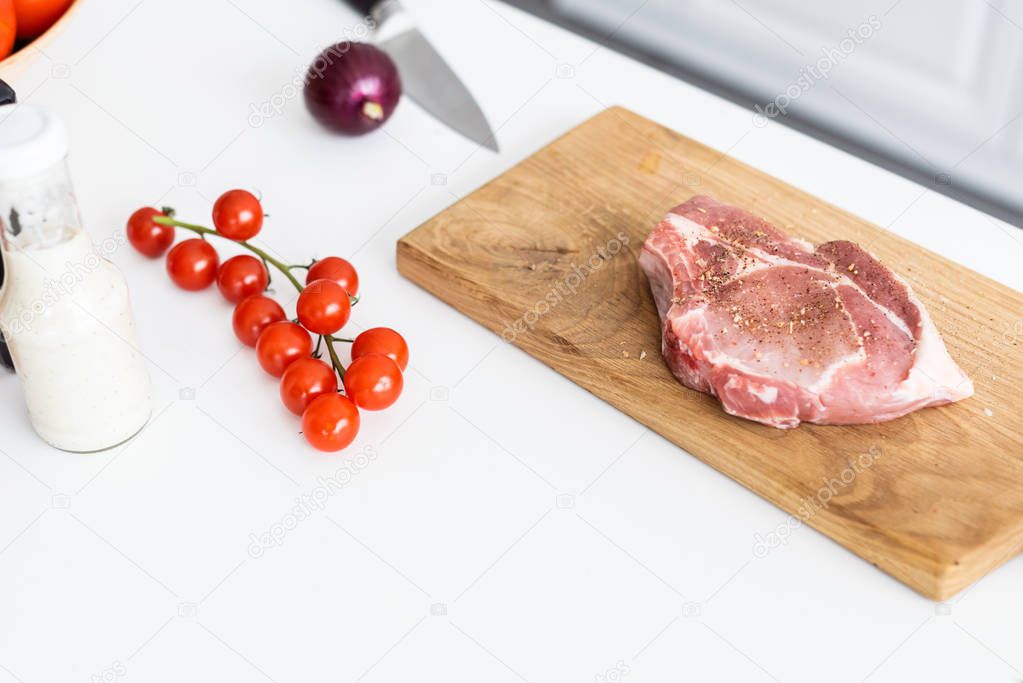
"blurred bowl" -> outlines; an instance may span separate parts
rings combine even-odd
[[[54,39],[66,27],[72,16],[82,6],[84,0],[74,0],[60,18],[45,31],[35,38],[21,46],[17,51],[0,61],[0,79],[8,81],[26,68],[38,54],[38,49],[42,49]]]

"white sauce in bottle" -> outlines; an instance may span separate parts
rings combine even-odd
[[[0,156],[13,149],[15,153],[27,154],[23,147],[43,144],[21,167],[29,172],[20,177],[0,169],[0,210],[6,278],[0,302],[0,327],[7,339],[34,429],[45,441],[64,450],[84,452],[104,449],[125,441],[144,426],[151,412],[151,387],[132,318],[126,282],[120,272],[95,249],[80,224],[63,157],[63,130],[49,114],[24,106],[39,131],[29,125],[30,141],[24,143],[25,129],[4,131],[7,121],[0,119]],[[58,163],[40,171],[31,166],[40,155],[45,159],[58,155]],[[59,127],[56,143],[50,125]],[[11,107],[0,107],[1,116]]]

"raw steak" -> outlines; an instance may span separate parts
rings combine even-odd
[[[972,382],[953,361],[928,314],[908,285],[855,242],[834,241],[816,246],[792,237],[748,212],[699,195],[672,210],[654,230],[644,245],[638,261],[648,277],[663,327],[662,352],[673,374],[686,386],[715,395],[728,413],[780,428],[796,427],[802,421],[824,424],[871,423],[894,419],[917,409],[960,400],[973,394]]]

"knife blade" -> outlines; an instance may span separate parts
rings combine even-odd
[[[398,0],[344,0],[347,4],[371,18],[375,25],[375,43],[397,63],[404,92],[429,113],[453,130],[467,138],[495,152],[500,151],[495,135],[483,112],[469,90],[437,51],[414,25]]]

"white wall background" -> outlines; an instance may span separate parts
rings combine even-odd
[[[923,172],[938,188],[947,184],[977,194],[1017,212],[1023,211],[1019,182],[1023,162],[1023,4],[1009,0],[868,0],[852,4],[835,0],[811,3],[790,0],[554,0],[553,4],[564,13],[622,41],[653,52],[767,105],[795,85],[800,94],[792,100],[787,112]],[[796,84],[804,68],[828,60],[832,67],[827,78],[814,79],[807,90]],[[854,43],[847,36],[864,25],[869,36]]]

